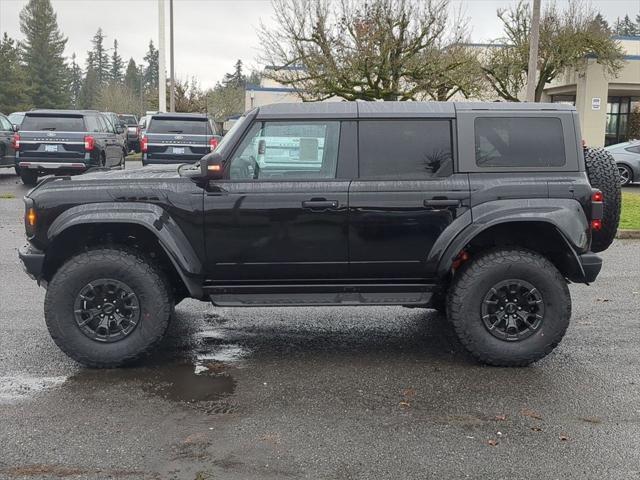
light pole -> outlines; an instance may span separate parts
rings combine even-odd
[[[540,18],[540,8],[541,0],[533,0],[533,6],[531,24],[529,55],[527,81],[526,100],[529,102],[535,102],[536,79],[537,73],[539,36]]]
[[[159,103],[158,109],[161,113],[166,111],[166,83],[165,50],[166,46],[165,41],[165,4],[164,0],[158,0],[159,14],[159,64],[158,87]]]
[[[174,62],[174,33],[173,10],[173,0],[169,0],[169,18],[170,40],[170,59],[169,57],[170,65],[170,111],[175,113],[175,85]]]

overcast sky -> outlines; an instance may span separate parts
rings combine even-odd
[[[240,57],[247,66],[257,66],[256,59],[260,49],[256,29],[261,21],[272,25],[272,8],[269,0],[174,0],[176,77],[183,79],[194,74],[204,88],[212,86],[227,72],[231,71],[236,60]],[[150,38],[157,46],[158,28],[158,11],[157,0],[51,0],[57,14],[59,25],[64,35],[68,37],[67,52],[69,56],[74,52],[83,63],[91,40],[99,26],[107,36],[107,43],[111,46],[114,39],[118,40],[121,54],[126,63],[132,56],[138,64],[146,52]],[[464,15],[470,19],[473,42],[485,42],[500,35],[500,26],[495,14],[496,9],[513,4],[516,0],[451,0],[452,8],[457,9],[461,8]],[[18,15],[27,0],[0,0],[0,32],[7,32],[11,37],[21,38]],[[602,13],[612,23],[616,17],[628,14],[634,18],[640,11],[640,0],[591,0],[591,4]],[[558,0],[557,4],[561,5],[567,0]]]

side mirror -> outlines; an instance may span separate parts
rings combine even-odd
[[[15,124],[12,124],[12,128],[13,132],[18,132],[19,130],[19,125]]]
[[[224,168],[222,155],[218,152],[214,151],[201,159],[200,163],[201,169],[201,173],[202,177],[212,180],[218,180],[223,178],[224,172]]]
[[[123,130],[122,126],[118,126],[116,129],[116,133],[120,134],[124,133],[124,128]]]

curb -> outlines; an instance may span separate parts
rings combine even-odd
[[[617,239],[640,239],[640,230],[618,230],[616,236]]]

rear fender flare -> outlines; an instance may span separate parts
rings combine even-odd
[[[90,224],[109,223],[137,224],[146,228],[157,238],[159,243],[170,259],[192,296],[199,299],[202,295],[201,283],[198,279],[202,277],[202,264],[191,244],[175,221],[166,210],[157,205],[148,203],[120,202],[107,202],[75,206],[64,212],[54,220],[47,232],[48,241],[51,242],[64,231],[73,226]]]
[[[559,232],[570,252],[570,257],[575,263],[574,267],[584,276],[583,270],[577,256],[579,252],[587,252],[589,244],[589,226],[583,210],[579,202],[573,199],[531,199],[527,200],[498,200],[482,204],[473,208],[472,212],[473,222],[460,232],[453,240],[449,242],[443,253],[438,259],[437,273],[439,278],[445,278],[451,270],[452,263],[459,253],[478,235],[489,228],[502,224],[516,222],[542,222],[550,224]]]

